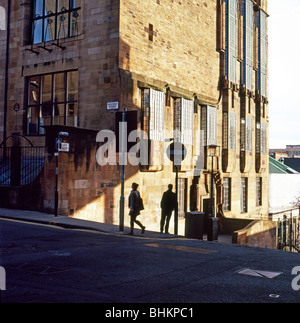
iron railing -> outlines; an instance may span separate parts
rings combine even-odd
[[[0,186],[22,186],[27,185],[34,181],[41,172],[43,168],[45,163],[45,159],[46,147],[0,147]]]
[[[287,217],[286,214],[282,219],[278,219],[277,224],[277,243],[278,249],[300,253],[300,216],[291,216]]]

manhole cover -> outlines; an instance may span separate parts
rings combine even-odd
[[[245,268],[236,272],[239,274],[251,276],[260,277],[265,278],[272,279],[282,274],[282,272],[278,272],[266,271],[253,269],[247,268]]]

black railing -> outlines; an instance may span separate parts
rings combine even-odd
[[[0,186],[23,186],[29,184],[34,181],[41,172],[44,166],[46,149],[45,147],[0,147]]]

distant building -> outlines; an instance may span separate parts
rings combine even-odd
[[[178,177],[179,225],[183,227],[185,211],[196,210],[210,213],[212,194],[215,209],[222,204],[225,218],[268,219],[268,164],[268,51],[267,0],[170,1],[139,0],[135,1],[115,0],[104,1],[76,0],[54,1],[0,0],[0,7],[11,3],[11,16],[8,65],[0,64],[0,131],[8,150],[11,141],[5,141],[17,131],[22,135],[21,142],[47,148],[42,161],[36,168],[43,166],[43,170],[31,185],[35,185],[35,190],[12,186],[9,178],[3,180],[1,192],[7,196],[2,203],[15,202],[15,207],[22,206],[53,212],[55,184],[55,141],[60,130],[68,132],[70,137],[62,139],[70,144],[68,153],[59,153],[59,214],[117,224],[119,220],[121,187],[120,142],[122,111],[126,107],[127,135],[133,130],[142,130],[148,139],[146,152],[130,155],[134,159],[142,157],[147,162],[135,164],[128,162],[125,168],[125,198],[129,195],[131,182],[137,182],[145,205],[141,220],[147,227],[159,230],[160,200],[169,183],[175,184],[175,170],[166,153],[171,140],[185,144],[187,155],[180,168]],[[105,143],[105,135],[117,137],[116,146]],[[34,158],[23,157],[23,165],[33,165]],[[96,153],[104,156],[107,165],[96,160]],[[126,148],[126,155],[136,143],[134,139]],[[126,203],[125,224],[129,223]],[[2,89],[6,81],[8,85],[6,94]],[[21,107],[18,111],[13,109],[16,103]],[[211,186],[213,171],[215,180]],[[8,79],[4,76],[7,67]],[[7,36],[2,32],[1,39]]]
[[[286,154],[287,157],[295,157],[299,156],[300,158],[300,145],[286,145],[286,148],[282,149],[274,149],[276,148],[269,149],[269,154],[275,158],[274,156],[280,154]]]
[[[269,210],[271,215],[274,214],[272,218],[276,221],[277,217],[281,217],[283,213],[290,214],[290,210],[297,208],[299,202],[300,194],[300,173],[295,170],[282,162],[278,161],[271,157],[269,157],[269,198],[270,208]],[[295,213],[299,215],[299,211],[297,209]]]

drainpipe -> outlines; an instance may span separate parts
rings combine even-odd
[[[7,0],[7,31],[6,48],[6,52],[5,73],[5,79],[4,100],[4,125],[3,136],[4,148],[6,148],[7,127],[7,120],[8,100],[8,78],[9,60],[9,56],[10,36],[10,28],[11,4],[11,0]]]

